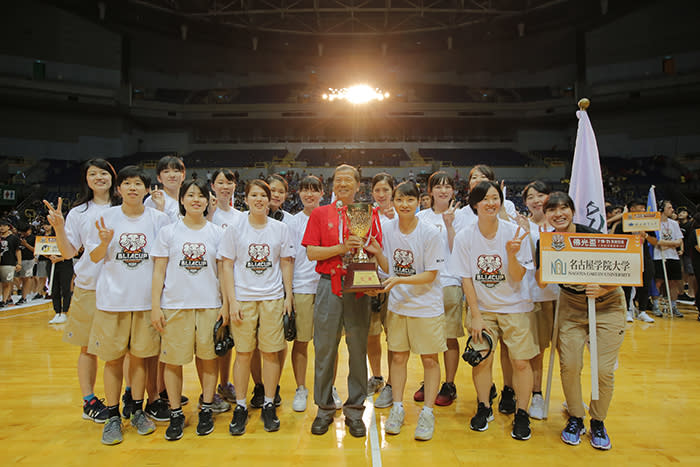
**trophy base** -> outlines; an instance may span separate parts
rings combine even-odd
[[[369,263],[350,263],[347,267],[347,273],[345,277],[343,291],[345,293],[361,293],[370,291],[381,290],[383,289],[377,270],[377,265],[371,262]]]

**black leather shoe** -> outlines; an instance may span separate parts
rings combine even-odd
[[[349,433],[354,437],[366,437],[366,428],[364,422],[360,419],[351,419],[345,418],[345,423],[348,428]]]
[[[311,427],[311,433],[315,435],[322,435],[327,432],[330,425],[333,421],[333,418],[328,418],[317,416],[314,420]]]

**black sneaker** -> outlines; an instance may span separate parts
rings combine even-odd
[[[486,431],[488,428],[488,422],[493,421],[494,417],[492,407],[486,407],[484,403],[480,402],[478,404],[477,412],[470,422],[470,428],[475,431]]]
[[[165,433],[165,439],[170,441],[177,440],[181,439],[183,435],[183,431],[185,422],[185,416],[181,411],[176,414],[171,414],[169,419],[170,423]]]
[[[159,397],[163,400],[164,400],[169,407],[169,398],[167,392],[167,390],[164,390],[159,393]],[[189,400],[185,395],[181,395],[181,406],[184,406],[188,404]]]
[[[250,403],[250,408],[262,408],[264,404],[264,386],[260,383],[256,383],[253,390],[253,394]]]
[[[126,389],[122,397],[122,406],[123,404],[122,413],[122,417],[129,420],[134,411],[133,400],[130,389]]]
[[[513,439],[520,440],[526,440],[530,439],[531,435],[529,415],[526,411],[522,409],[518,409],[514,417],[512,430],[511,435]]]
[[[499,402],[498,409],[500,413],[507,414],[513,414],[516,410],[516,406],[515,395],[514,390],[510,387],[505,385],[501,393],[501,398]]]
[[[151,402],[146,405],[145,412],[153,419],[161,422],[170,420],[170,409],[168,405],[168,402],[160,398],[155,401]]]
[[[279,407],[281,404],[280,387],[281,386],[277,385],[276,392],[274,399],[274,403],[276,407]]]
[[[23,297],[21,297],[16,303],[16,305],[19,305],[26,304],[26,299]]]
[[[83,408],[83,413],[82,415],[83,419],[92,420],[97,423],[104,423],[109,419],[108,411],[107,407],[103,404],[103,400],[102,400],[95,397],[88,402],[84,403]]]
[[[435,404],[439,406],[450,406],[457,397],[457,393],[455,383],[445,382],[442,386],[435,400]]]
[[[264,426],[265,431],[270,432],[278,431],[280,427],[280,421],[276,414],[276,406],[272,403],[268,403],[263,406],[261,416],[263,420]]]
[[[248,410],[241,405],[237,405],[234,411],[232,420],[229,426],[229,431],[231,435],[237,436],[241,435],[245,433],[245,429],[248,419]]]
[[[196,431],[198,436],[204,436],[209,434],[214,431],[213,413],[211,409],[206,408],[199,411],[199,419]]]

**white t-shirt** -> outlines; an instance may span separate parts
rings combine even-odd
[[[378,210],[379,216],[380,225],[382,230],[382,234],[384,237],[384,226],[388,223],[399,218],[396,212],[392,207],[392,211],[394,211],[394,217],[390,218],[383,214],[382,210]],[[378,275],[382,281],[389,276],[380,268],[378,268]]]
[[[97,308],[106,311],[142,311],[151,309],[151,289],[153,269],[153,262],[150,254],[159,231],[170,223],[168,216],[160,211],[146,207],[144,213],[135,219],[124,215],[121,205],[107,209],[102,215],[106,227],[114,230],[114,235],[108,246],[102,265],[102,270],[97,280],[96,291]],[[85,250],[87,255],[99,245],[100,241],[97,229],[89,236]]]
[[[419,212],[415,215],[420,219],[436,227],[440,234],[440,240],[443,245],[443,257],[446,261],[451,255],[449,246],[447,230],[442,214],[438,214],[431,208]],[[453,275],[445,268],[440,274],[440,282],[442,287],[455,286],[460,286],[461,282],[459,277]],[[464,217],[455,215],[453,226],[456,234],[461,231],[464,226]]]
[[[90,234],[97,230],[95,226],[95,222],[106,210],[110,208],[109,204],[103,205],[97,204],[90,200],[87,205],[83,204],[71,209],[66,217],[65,224],[65,230],[67,238],[70,243],[76,251],[85,245],[87,239]],[[91,261],[89,256],[89,252],[85,251],[81,257],[74,263],[75,282],[75,286],[87,290],[95,290],[97,281],[101,268],[101,263],[97,264]]]
[[[236,209],[231,207],[226,211],[221,210],[223,209],[217,208],[214,212],[212,218],[212,222],[217,225],[224,229],[230,225],[234,223],[239,219],[243,217],[247,217],[247,215]]]
[[[458,277],[471,278],[476,292],[478,306],[481,311],[500,313],[514,313],[531,311],[533,307],[531,298],[528,290],[529,284],[525,278],[518,282],[510,280],[508,273],[508,259],[505,247],[506,242],[514,238],[517,228],[515,224],[499,219],[497,233],[493,239],[486,239],[481,233],[477,223],[457,234],[454,243],[452,256],[448,264],[449,271]],[[520,250],[516,256],[520,264],[528,270],[534,269],[530,242],[522,242]]]
[[[306,248],[301,244],[309,218],[302,210],[294,216],[294,223],[289,227],[293,236],[295,251],[293,286],[293,293],[311,294],[315,294],[321,276],[315,271],[317,261],[310,261],[307,255]]]
[[[536,279],[536,269],[531,270],[527,270],[523,281],[528,281],[528,288],[530,291],[533,302],[541,302],[558,300],[559,292],[559,286],[556,284],[549,284],[544,288],[540,288]],[[541,230],[542,228],[532,221],[529,221],[530,229],[531,251],[535,252],[535,247],[539,240],[541,231],[554,231],[551,227],[545,230]]]
[[[218,253],[221,257],[233,260],[234,278],[236,298],[239,301],[275,300],[284,297],[284,291],[280,263],[282,257],[294,257],[294,242],[286,224],[269,218],[262,229],[252,228],[247,215],[240,220],[225,229]]]
[[[669,241],[683,239],[683,235],[679,226],[678,222],[672,219],[668,219],[660,224],[660,239]],[[657,245],[654,249],[654,260],[662,260],[662,249],[663,251],[663,259],[670,260],[680,260],[676,248],[659,248]]]
[[[165,200],[163,212],[170,218],[171,222],[177,221],[180,217],[179,204],[178,200],[171,197],[163,190],[164,200]],[[147,207],[158,210],[152,198],[150,196],[144,201],[144,205]]]
[[[391,276],[411,276],[427,271],[440,271],[444,269],[445,263],[444,249],[440,232],[437,227],[419,219],[416,228],[409,234],[402,233],[397,218],[383,225],[384,254],[387,258]],[[435,317],[444,313],[443,296],[442,287],[438,276],[432,283],[418,285],[400,284],[393,287],[389,293],[388,309],[396,314],[413,317]]]
[[[185,309],[220,308],[222,304],[217,271],[217,251],[223,232],[222,228],[210,222],[197,231],[186,226],[181,219],[175,223],[168,225],[159,232],[151,253],[152,257],[165,257],[169,259],[166,270],[164,286],[161,298],[161,309]]]

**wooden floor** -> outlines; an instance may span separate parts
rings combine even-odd
[[[601,464],[629,465],[700,464],[700,323],[689,308],[685,319],[658,319],[655,324],[629,323],[619,362],[614,399],[606,424],[614,446],[610,452],[599,452],[589,445],[587,435],[578,447],[565,446],[558,437],[565,421],[561,408],[563,397],[556,367],[549,420],[532,422],[533,438],[523,443],[510,438],[511,417],[498,414],[484,434],[468,430],[468,421],[475,411],[475,396],[469,367],[462,362],[457,376],[458,398],[453,406],[436,408],[436,431],[432,442],[417,442],[412,438],[420,406],[412,401],[412,393],[423,378],[420,363],[415,356],[410,361],[406,400],[407,416],[403,432],[397,436],[384,435],[383,426],[390,409],[374,410],[370,405],[364,414],[368,426],[375,422],[378,435],[358,440],[347,434],[339,411],[333,428],[324,436],[312,436],[309,431],[316,409],[311,404],[305,413],[296,413],[290,408],[295,389],[289,360],[281,381],[283,402],[278,412],[282,429],[276,433],[265,433],[257,410],[252,410],[246,435],[234,438],[227,433],[231,412],[217,416],[214,433],[206,437],[196,437],[196,401],[200,391],[192,364],[186,368],[185,392],[193,402],[184,408],[188,421],[183,440],[169,443],[163,439],[166,423],[160,424],[154,434],[142,438],[127,423],[122,445],[107,447],[100,443],[102,425],[81,419],[81,399],[75,372],[77,349],[61,342],[62,326],[46,324],[52,315],[48,304],[0,311],[0,465],[20,464],[97,465],[108,462],[112,465],[226,465],[235,460],[250,465],[321,465],[325,466],[360,465],[465,465],[478,463],[558,465]],[[338,377],[339,393],[344,396],[345,366],[341,364]],[[101,369],[95,393],[103,395]],[[584,369],[584,394],[590,382]],[[500,369],[496,369],[495,378],[500,388]],[[347,356],[341,344],[341,362]]]

